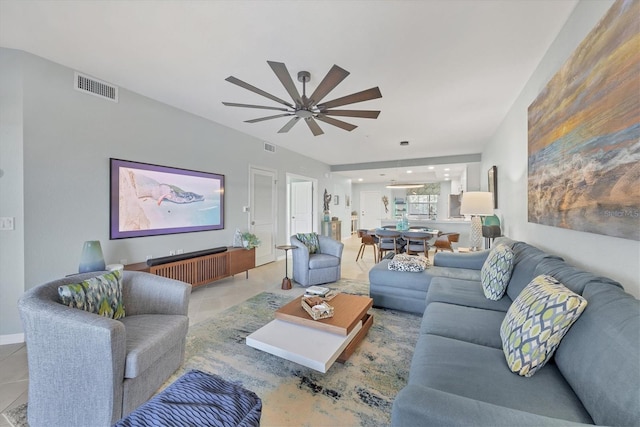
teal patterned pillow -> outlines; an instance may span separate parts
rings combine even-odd
[[[317,233],[298,233],[296,237],[308,248],[310,254],[313,254],[319,251],[319,241]]]
[[[122,283],[122,274],[120,270],[116,270],[105,274],[88,279],[80,283],[60,286],[57,288],[61,303],[73,308],[77,308],[106,317],[114,319],[119,319],[125,317],[125,311],[123,302]]]
[[[522,376],[529,377],[544,366],[554,353],[560,342],[573,323],[577,320],[587,306],[587,300],[571,291],[551,276],[541,275],[532,280],[523,290],[511,305],[501,325],[500,334],[507,363],[512,372],[517,373]]]
[[[513,269],[514,253],[510,247],[503,244],[501,244],[493,248],[485,261],[481,270],[481,281],[485,297],[491,300],[499,300],[503,297],[509,282]]]

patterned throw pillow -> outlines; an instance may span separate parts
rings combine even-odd
[[[513,269],[514,253],[510,247],[504,244],[500,244],[492,249],[484,263],[481,272],[481,281],[485,297],[488,299],[497,301],[503,297],[509,282]]]
[[[125,317],[125,311],[123,302],[122,281],[122,274],[120,270],[116,270],[105,274],[88,279],[80,283],[61,286],[57,287],[61,303],[73,308],[77,308],[106,317],[114,319],[119,319]]]
[[[317,233],[299,233],[295,236],[308,248],[310,254],[313,254],[319,251],[319,241]]]
[[[412,256],[404,254],[396,254],[393,258],[388,265],[388,270],[396,271],[411,272],[422,272],[427,268],[429,264],[427,259],[420,257],[416,256]]]
[[[529,377],[544,366],[554,353],[560,342],[573,323],[577,320],[587,305],[587,300],[571,291],[551,276],[541,275],[531,281],[514,301],[510,307],[501,325],[500,334],[504,352],[509,368],[514,372],[522,376]]]

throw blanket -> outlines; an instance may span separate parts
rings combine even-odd
[[[388,265],[388,269],[393,271],[414,272],[421,272],[425,270],[429,265],[428,260],[417,256],[412,256],[404,254],[395,255]]]
[[[259,426],[262,407],[261,399],[254,393],[240,386],[228,382],[217,376],[196,370],[192,370],[184,375],[160,393],[115,424],[116,427],[182,426],[240,426],[244,427]]]

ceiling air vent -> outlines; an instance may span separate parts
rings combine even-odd
[[[276,146],[266,142],[264,144],[264,150],[271,153],[275,153],[276,151]]]
[[[74,85],[75,89],[85,93],[100,97],[114,102],[118,102],[118,87],[77,72],[74,72]]]

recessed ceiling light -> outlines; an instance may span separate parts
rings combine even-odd
[[[429,166],[428,168],[429,170],[433,170],[434,168],[434,166]]]
[[[361,182],[363,181],[363,178],[358,178],[358,181]]]
[[[412,173],[412,170],[407,170],[406,173],[408,174]]]
[[[450,168],[446,168],[443,170],[448,171],[450,170]]]
[[[447,177],[450,175],[447,173],[443,175],[446,177]]]

